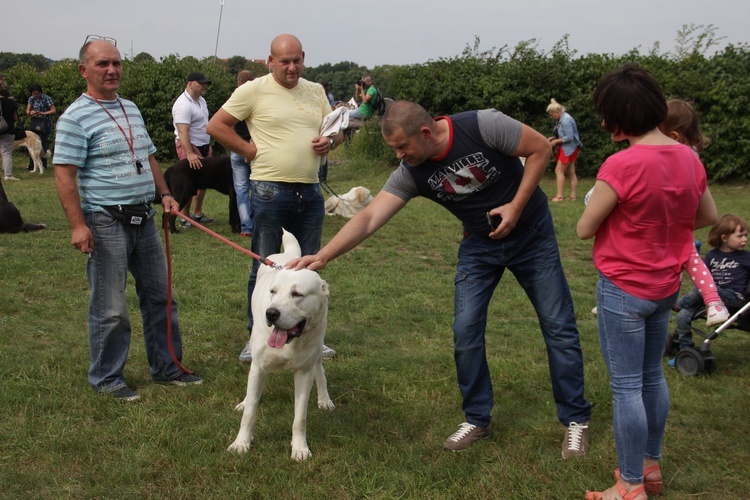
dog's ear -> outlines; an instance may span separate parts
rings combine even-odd
[[[356,191],[357,197],[360,203],[365,204],[371,195],[370,189],[360,186],[355,189],[357,190]]]
[[[321,292],[324,297],[328,298],[329,296],[329,287],[326,281],[325,280],[321,280]]]

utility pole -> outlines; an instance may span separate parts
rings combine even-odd
[[[220,13],[218,26],[217,33],[215,49],[214,58],[214,62],[216,62],[218,49],[219,40],[221,25],[222,16],[223,12],[224,0],[220,0]]]

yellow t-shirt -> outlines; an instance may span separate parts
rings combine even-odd
[[[222,108],[235,118],[246,122],[251,136],[257,147],[257,156],[252,160],[251,179],[255,181],[264,181],[317,184],[320,158],[312,149],[312,140],[319,135],[322,120],[330,111],[330,106],[322,86],[301,78],[293,89],[287,89],[276,82],[271,73],[239,86]]]

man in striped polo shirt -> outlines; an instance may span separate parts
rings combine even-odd
[[[156,149],[150,138],[139,110],[134,103],[120,98],[117,93],[122,76],[121,57],[112,39],[87,40],[79,54],[79,71],[87,83],[87,92],[70,105],[58,121],[54,158],[57,193],[72,229],[71,245],[87,256],[87,274],[90,290],[90,301],[88,313],[90,363],[88,379],[94,390],[124,401],[132,401],[141,397],[125,383],[123,373],[131,337],[125,292],[128,269],[134,277],[143,323],[143,331],[151,378],[157,382],[183,385],[200,384],[203,380],[181,369],[182,348],[176,304],[171,307],[172,333],[171,353],[167,332],[167,314],[168,280],[165,256],[150,204],[158,192],[165,212],[180,208],[169,193],[160,168],[154,156]]]

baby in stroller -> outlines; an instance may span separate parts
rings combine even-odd
[[[712,248],[707,252],[704,261],[714,279],[719,296],[730,311],[737,312],[750,297],[746,297],[750,275],[750,252],[744,249],[747,243],[748,226],[744,219],[736,215],[726,214],[710,229],[708,241]],[[703,299],[695,287],[690,293],[680,298],[677,304],[679,311],[676,316],[676,326],[674,338],[679,350],[693,347],[691,323],[703,305]],[[675,358],[668,361],[670,366],[675,366]]]

